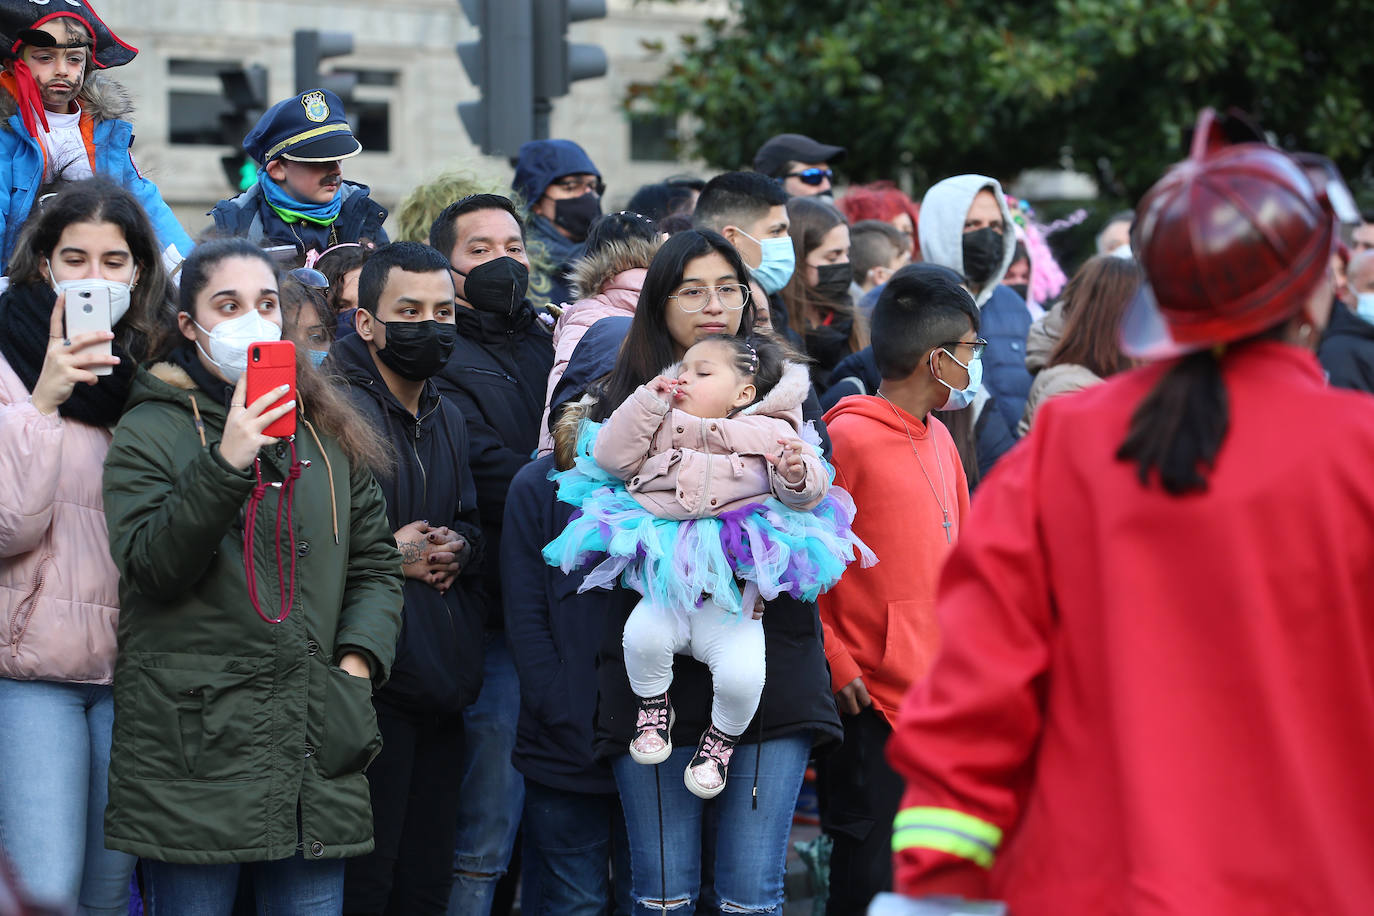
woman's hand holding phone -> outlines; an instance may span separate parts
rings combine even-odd
[[[276,438],[264,434],[264,430],[279,418],[295,410],[296,400],[289,400],[271,408],[273,403],[291,388],[287,384],[270,390],[250,404],[245,404],[246,390],[245,378],[241,376],[236,384],[219,449],[221,457],[233,468],[244,471],[251,467],[260,449],[276,442]]]
[[[50,322],[48,347],[40,374],[31,394],[32,403],[43,414],[52,414],[71,397],[77,383],[95,385],[99,379],[92,369],[119,365],[119,358],[108,354],[89,352],[89,348],[113,340],[113,332],[88,332],[67,339],[64,328],[65,293],[60,293],[57,298]]]

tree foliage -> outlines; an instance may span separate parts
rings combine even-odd
[[[1010,178],[1024,168],[1070,165],[1099,177],[1107,193],[1134,198],[1184,153],[1184,139],[1200,106],[1238,107],[1250,113],[1286,147],[1323,152],[1335,159],[1352,179],[1374,176],[1374,54],[1356,37],[1374,28],[1374,0],[765,0],[732,0],[732,18],[708,23],[706,36],[688,38],[659,82],[631,86],[626,107],[687,119],[686,151],[719,168],[747,167],[758,144],[775,133],[795,131],[850,148],[843,170],[851,180],[872,180],[910,169],[919,184],[969,170]]]

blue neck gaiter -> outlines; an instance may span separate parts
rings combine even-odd
[[[305,221],[324,226],[331,226],[340,214],[344,189],[342,184],[330,202],[323,204],[299,201],[289,194],[267,175],[265,169],[260,168],[258,172],[258,183],[269,206],[287,223]]]

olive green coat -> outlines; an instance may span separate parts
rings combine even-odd
[[[282,561],[289,574],[290,554],[297,554],[297,585],[290,615],[276,626],[260,619],[248,600],[243,552],[244,510],[255,480],[224,463],[217,446],[227,413],[178,367],[165,363],[138,370],[129,405],[114,435],[104,471],[104,501],[114,562],[120,574],[121,613],[114,681],[115,717],[105,837],[108,847],[161,861],[196,864],[273,860],[303,852],[307,859],[356,856],[373,849],[372,818],[364,769],[381,746],[369,683],[333,666],[345,650],[360,650],[373,661],[373,686],[386,681],[401,621],[401,565],[377,484],[367,469],[354,468],[333,439],[321,436],[332,472],[304,424],[295,440],[301,457],[310,461],[295,487],[293,530],[283,541]],[[280,616],[274,540],[278,488],[269,488],[258,512],[254,548],[259,600],[268,616]],[[285,445],[262,450],[263,479],[282,481],[290,464]],[[193,400],[204,423],[204,439],[196,427]],[[336,541],[331,498],[338,512]]]

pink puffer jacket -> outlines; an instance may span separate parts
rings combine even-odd
[[[110,556],[102,495],[103,462],[112,437],[108,430],[40,413],[29,400],[29,392],[7,362],[0,356],[0,678],[110,684],[115,656],[118,612],[118,576]]]
[[[778,439],[799,436],[802,422],[801,406],[810,385],[806,368],[789,362],[779,383],[763,398],[731,418],[699,418],[670,407],[668,402],[645,386],[638,388],[606,421],[596,440],[592,456],[604,470],[628,481],[628,489],[637,502],[660,518],[684,519],[714,516],[772,495],[795,509],[808,510],[820,502],[829,488],[829,478],[817,454],[809,447],[804,457],[805,477],[798,490],[782,479],[765,456],[779,450]]]
[[[539,451],[540,456],[550,453],[554,446],[549,427],[549,406],[554,391],[577,345],[592,325],[604,318],[618,316],[631,317],[635,312],[649,264],[661,243],[635,239],[609,244],[605,249],[578,262],[572,272],[572,287],[579,300],[566,306],[553,331],[555,358],[547,383],[544,414],[541,421]]]

